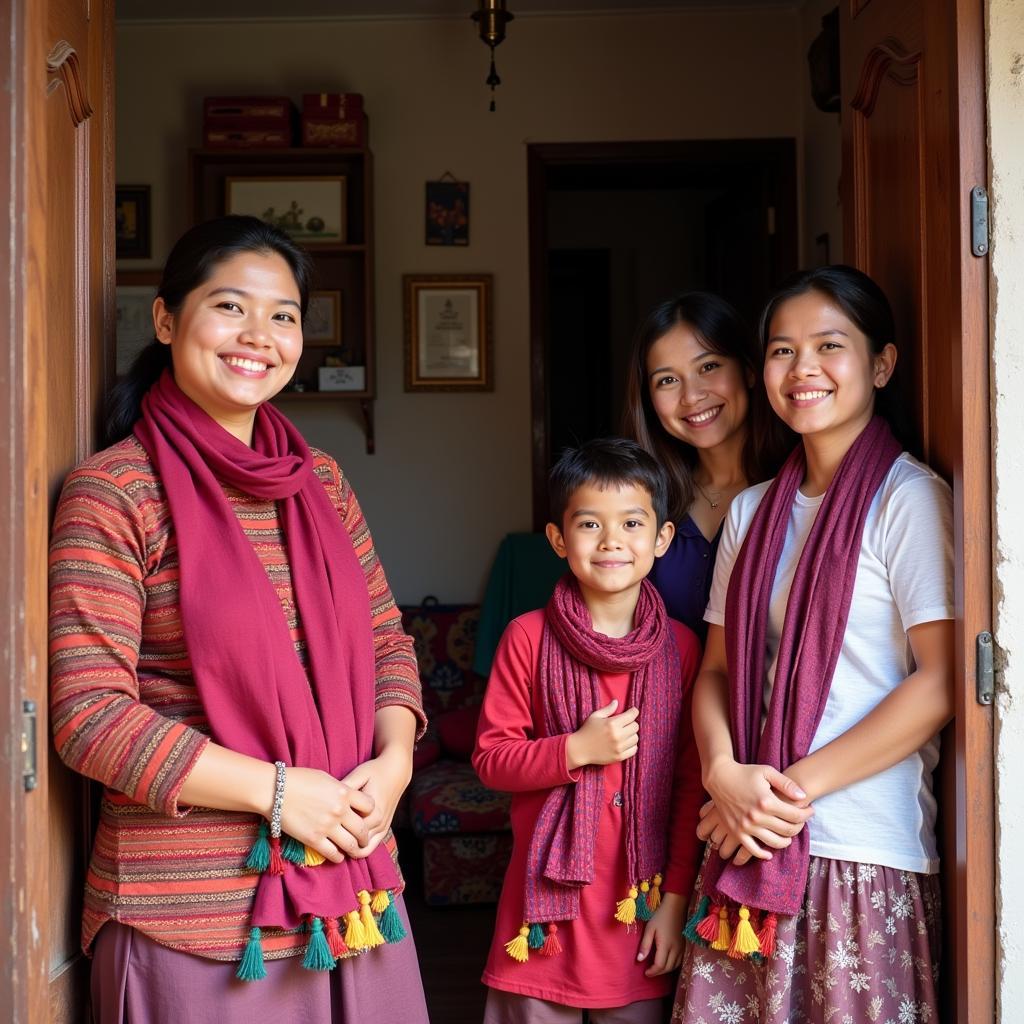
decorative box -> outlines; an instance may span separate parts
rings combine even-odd
[[[282,96],[252,96],[230,97],[215,96],[203,98],[203,115],[206,126],[212,127],[216,124],[228,124],[233,127],[237,126],[240,120],[255,120],[265,127],[274,124],[289,126],[293,123],[296,111],[290,99]]]
[[[361,115],[358,120],[345,120],[330,117],[312,116],[303,111],[301,126],[301,140],[303,146],[313,148],[346,147],[360,147],[366,144],[366,117]]]
[[[293,141],[293,133],[291,127],[250,128],[218,126],[212,127],[208,125],[204,130],[203,139],[204,148],[211,149],[283,148],[291,148]]]
[[[303,94],[302,113],[320,117],[330,117],[343,120],[359,120],[363,113],[363,99],[362,94],[354,93],[342,93],[338,94],[324,93]]]
[[[348,366],[340,367],[324,366],[319,368],[318,375],[318,390],[322,392],[327,391],[363,391],[365,387],[365,366]]]

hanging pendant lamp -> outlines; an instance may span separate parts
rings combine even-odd
[[[496,108],[494,95],[495,87],[502,83],[496,69],[493,50],[505,39],[506,24],[514,18],[513,14],[506,10],[506,0],[479,0],[479,9],[470,16],[478,23],[479,38],[490,48],[491,53],[489,74],[485,82],[491,89],[490,111],[494,112]]]

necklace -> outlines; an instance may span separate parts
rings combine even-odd
[[[718,500],[712,500],[711,498],[701,485],[694,479],[693,481],[694,485],[707,502],[712,510],[717,510],[721,503],[722,495],[720,491],[718,494]]]

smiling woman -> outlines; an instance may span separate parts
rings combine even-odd
[[[416,662],[355,497],[333,458],[309,448],[293,425],[269,402],[291,378],[302,349],[302,318],[308,299],[310,259],[290,237],[252,217],[226,217],[193,227],[171,251],[153,308],[154,337],[115,394],[108,425],[112,446],[87,460],[69,476],[57,509],[51,551],[51,698],[56,747],[68,766],[104,784],[101,818],[86,884],[82,947],[93,952],[93,1017],[100,1024],[185,1020],[248,1021],[263,1013],[314,1020],[427,1021],[390,822],[411,773],[412,742],[424,725]]]

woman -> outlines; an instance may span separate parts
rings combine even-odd
[[[670,515],[677,529],[670,549],[656,563],[650,578],[663,597],[670,616],[686,624],[702,638],[707,630],[703,621],[722,524],[734,496],[748,486],[771,477],[781,463],[787,439],[778,421],[771,414],[762,390],[754,387],[761,372],[761,355],[756,338],[730,304],[707,292],[687,292],[654,308],[639,329],[630,360],[623,433],[638,442],[667,469],[670,481]]]
[[[226,217],[191,228],[172,249],[153,308],[155,336],[115,395],[109,427],[114,443],[70,474],[57,509],[51,552],[51,698],[56,747],[67,765],[104,784],[101,818],[86,883],[83,947],[94,952],[92,1005],[97,1022],[247,1021],[270,1012],[311,1021],[427,1021],[414,948],[407,930],[390,821],[410,774],[413,741],[423,722],[416,663],[355,497],[331,457],[309,449],[290,422],[269,403],[295,373],[312,270],[308,256],[284,234],[252,217]]]
[[[931,780],[938,758],[938,733],[952,713],[952,498],[947,484],[901,448],[879,409],[896,361],[893,318],[886,297],[871,279],[851,267],[834,266],[801,273],[781,287],[764,312],[765,386],[773,409],[803,440],[774,481],[749,489],[735,499],[723,535],[707,617],[711,627],[694,698],[694,725],[709,801],[697,833],[710,847],[687,935],[692,943],[681,977],[673,1019],[704,1021],[716,1007],[747,1007],[743,1019],[768,1024],[802,1021],[936,1020],[939,935],[935,804]]]

